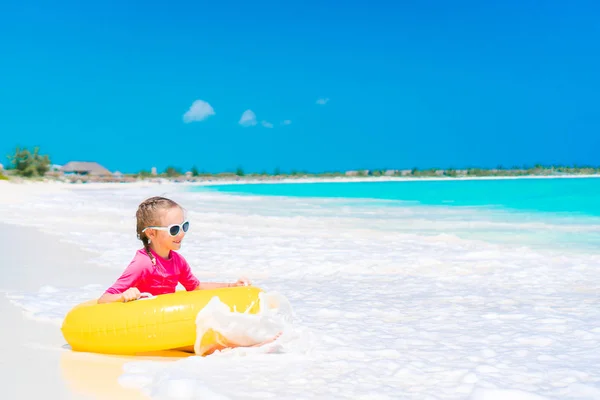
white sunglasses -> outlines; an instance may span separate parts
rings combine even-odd
[[[181,224],[172,224],[166,227],[154,226],[150,226],[143,229],[142,232],[144,232],[148,229],[154,229],[158,230],[167,231],[169,232],[170,236],[177,236],[180,232],[180,230],[183,230],[183,232],[187,232],[189,228],[189,221],[186,221]]]

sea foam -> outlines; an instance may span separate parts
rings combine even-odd
[[[165,185],[157,188],[74,190],[1,207],[3,221],[35,226],[94,252],[93,262],[114,272],[115,280],[140,245],[135,236],[135,208],[144,198],[158,193],[174,198],[186,208],[192,224],[181,251],[201,281],[233,281],[243,274],[268,293],[280,292],[293,308],[293,322],[281,325],[256,324],[249,342],[263,338],[283,326],[283,336],[262,348],[242,347],[217,352],[207,357],[194,356],[173,362],[143,361],[127,363],[119,382],[140,389],[154,398],[386,398],[487,400],[507,396],[529,400],[542,398],[596,399],[599,391],[600,310],[597,305],[599,253],[569,246],[540,246],[539,234],[551,245],[554,232],[594,232],[598,225],[509,218],[502,220],[479,209],[376,207],[345,200],[269,198],[225,195],[218,193],[190,193]],[[76,303],[96,296],[104,289],[93,282],[85,288],[46,288],[34,293],[9,293],[11,300],[35,318],[57,321]],[[228,315],[207,318],[208,324],[223,324]]]

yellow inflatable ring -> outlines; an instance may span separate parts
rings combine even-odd
[[[233,311],[255,314],[260,310],[259,294],[263,291],[254,286],[192,291],[180,291],[124,303],[120,302],[116,303],[98,304],[96,299],[76,305],[66,316],[61,327],[63,336],[74,351],[127,355],[158,351],[181,349],[192,351],[196,340],[196,331],[195,320],[198,313],[213,297],[217,297]],[[218,333],[209,330],[201,340],[202,356],[221,345],[222,339]]]

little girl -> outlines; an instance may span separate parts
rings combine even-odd
[[[136,213],[137,223],[137,236],[142,242],[144,247],[137,251],[133,259],[117,281],[98,299],[98,303],[126,302],[138,299],[143,291],[157,295],[175,292],[177,284],[181,283],[187,291],[250,285],[249,281],[243,277],[234,283],[216,283],[200,282],[192,273],[190,267],[184,257],[175,252],[181,248],[181,243],[189,227],[189,222],[184,219],[184,211],[175,201],[162,197],[151,197],[140,204]]]

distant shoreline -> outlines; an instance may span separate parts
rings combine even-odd
[[[164,185],[199,186],[235,185],[254,184],[276,184],[339,183],[364,182],[397,182],[460,181],[497,180],[553,179],[571,179],[600,178],[600,174],[561,174],[559,175],[529,175],[507,176],[459,176],[455,177],[445,176],[431,176],[423,177],[405,176],[401,177],[395,176],[372,176],[360,177],[356,176],[320,177],[285,177],[281,176],[275,177],[254,176],[230,177],[217,177],[169,178],[164,177],[138,178],[124,181],[120,180],[107,180],[91,178],[85,182],[80,180],[69,180],[57,178],[32,178],[12,177],[8,180],[0,181],[0,185],[4,184],[61,186],[66,187],[88,187],[92,188],[105,187],[121,187]]]
[[[501,165],[495,168],[470,167],[466,168],[386,169],[370,169],[334,170],[315,172],[299,169],[284,171],[277,167],[270,173],[265,170],[249,172],[240,166],[234,171],[209,172],[200,170],[195,166],[186,171],[176,166],[168,166],[161,173],[154,165],[150,170],[144,169],[134,172],[125,173],[110,170],[95,161],[70,161],[63,165],[52,164],[48,155],[40,155],[37,146],[33,151],[17,148],[14,155],[9,157],[12,166],[5,170],[0,163],[0,181],[50,181],[70,183],[134,183],[139,181],[162,183],[168,182],[177,183],[189,183],[201,185],[255,183],[297,183],[322,182],[410,181],[473,180],[479,179],[490,180],[510,179],[571,178],[581,178],[600,177],[600,166],[580,165],[546,165],[538,164],[527,166],[506,168]]]
[[[542,175],[538,176],[534,175],[514,176],[492,176],[450,177],[389,177],[385,176],[375,177],[336,177],[332,178],[328,177],[318,178],[293,178],[271,179],[258,180],[256,179],[223,180],[212,180],[188,182],[178,182],[191,185],[204,186],[246,184],[267,184],[296,183],[300,184],[307,183],[339,183],[362,182],[409,182],[413,181],[417,182],[428,181],[462,181],[485,180],[506,180],[529,179],[565,179],[588,178],[600,178],[600,174],[592,175]]]

